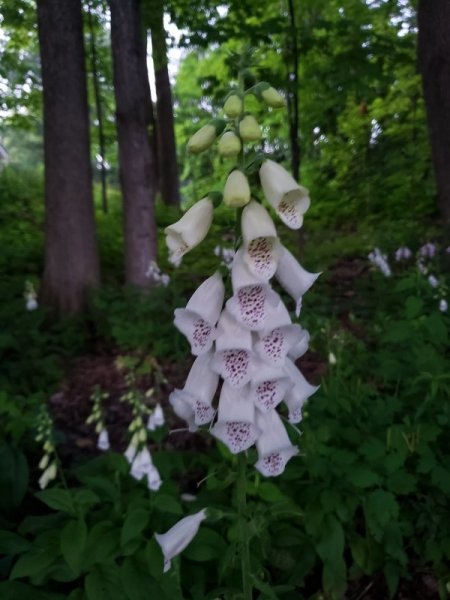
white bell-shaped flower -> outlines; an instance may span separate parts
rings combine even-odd
[[[255,358],[252,349],[252,335],[250,331],[242,327],[226,309],[222,313],[217,327],[216,350],[212,363],[212,368],[224,378],[233,387],[239,388],[247,384],[250,380],[255,369]]]
[[[235,255],[232,266],[232,282],[234,294],[226,303],[227,309],[243,327],[255,331],[259,331],[265,327],[268,319],[271,314],[280,301],[279,297],[268,284],[260,281],[248,269],[243,259],[244,253],[242,247]]]
[[[274,224],[267,210],[259,203],[253,200],[243,210],[241,222],[241,226],[244,248],[245,252],[243,258],[249,269],[253,274],[261,280],[267,280],[274,276],[281,253],[281,247]]]
[[[110,449],[110,444],[108,432],[106,429],[102,429],[99,434],[97,442],[97,447],[99,450],[106,451]]]
[[[125,455],[131,464],[131,468],[130,473],[132,477],[139,481],[146,477],[148,488],[154,491],[158,490],[162,482],[159,473],[152,460],[149,450],[145,447],[136,452],[136,446],[131,442],[125,453]]]
[[[149,416],[147,423],[147,429],[150,431],[154,431],[158,428],[163,426],[165,423],[165,419],[163,411],[160,403],[157,403],[155,407]]]
[[[303,331],[299,324],[292,324],[288,311],[281,301],[274,311],[270,320],[270,328],[260,333],[260,339],[255,345],[255,350],[258,356],[265,362],[277,367],[282,366],[289,351],[295,347],[303,339]]]
[[[320,386],[314,386],[308,383],[306,379],[292,361],[288,359],[285,364],[285,371],[292,381],[294,385],[285,396],[284,401],[288,408],[289,412],[289,422],[293,424],[299,423],[302,419],[302,409],[308,398],[318,390]]]
[[[307,189],[299,185],[291,175],[280,165],[271,160],[267,160],[263,162],[259,172],[261,183],[264,194],[267,200],[276,211],[283,223],[292,229],[299,229],[303,223],[303,216],[310,206],[310,202],[309,193]]]
[[[166,239],[166,243],[170,252],[170,261],[178,261],[183,255],[203,241],[209,231],[213,218],[213,203],[209,198],[204,198],[197,202],[175,223],[165,228]]]
[[[207,518],[206,508],[197,513],[185,517],[179,521],[170,529],[164,534],[154,534],[157,542],[161,547],[164,557],[164,572],[167,572],[171,566],[171,560],[185,549],[193,539],[197,533],[201,522]]]
[[[285,291],[293,298],[296,303],[296,317],[300,314],[302,296],[309,290],[321,273],[311,273],[305,270],[288,250],[284,247],[275,275],[276,278]]]
[[[309,347],[310,335],[308,331],[302,328],[301,333],[302,337],[294,347],[289,350],[288,355],[292,360],[296,360],[305,354]]]
[[[225,444],[232,453],[235,454],[245,450],[252,446],[260,433],[255,424],[255,406],[248,397],[248,388],[236,390],[224,382],[221,392],[218,409],[218,418],[216,423],[210,432]]]
[[[191,345],[192,354],[199,355],[210,350],[213,344],[216,334],[215,326],[219,318],[222,308],[224,298],[225,290],[221,275],[217,271],[215,274],[204,281],[194,293],[188,302],[185,308],[175,309],[175,315],[174,324],[187,338]]]
[[[45,489],[51,481],[55,479],[57,475],[57,466],[55,462],[53,462],[45,469],[40,478],[38,482],[40,489]]]
[[[257,412],[256,421],[261,433],[256,442],[258,454],[258,460],[255,466],[261,474],[267,477],[278,476],[283,472],[289,459],[298,454],[298,448],[292,444],[287,434],[285,427],[276,411],[274,410],[265,413],[261,412]]]
[[[219,378],[218,374],[212,369],[211,363],[213,355],[211,351],[206,354],[197,357],[192,366],[188,376],[183,390],[176,390],[170,395],[169,399],[177,415],[186,420],[190,428],[210,423],[214,416],[215,411],[212,406],[212,402],[217,389]]]
[[[288,375],[283,369],[270,367],[266,364],[260,363],[251,381],[250,392],[249,396],[257,408],[263,412],[267,412],[274,409],[284,398],[288,390],[292,387],[293,383]]]

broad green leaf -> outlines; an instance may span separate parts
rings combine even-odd
[[[149,516],[149,512],[144,509],[135,509],[127,514],[122,528],[120,542],[121,546],[125,546],[129,541],[134,539],[139,536],[148,524]]]
[[[87,526],[83,519],[77,519],[69,522],[64,528],[61,533],[61,549],[63,556],[67,563],[75,573],[79,572],[83,558],[87,537]]]
[[[52,509],[62,511],[75,516],[75,510],[73,500],[70,494],[70,492],[65,489],[52,488],[35,493],[36,497]]]
[[[10,531],[0,530],[0,554],[10,555],[14,555],[19,554],[26,551],[30,548],[30,543],[24,538]]]

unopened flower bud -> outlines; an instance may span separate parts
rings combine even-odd
[[[55,478],[57,474],[57,470],[56,463],[52,463],[43,473],[40,478],[38,483],[41,489],[45,489],[50,481],[51,481]]]
[[[147,438],[146,430],[144,429],[140,429],[139,432],[139,441],[142,442],[146,442]]]
[[[234,170],[228,177],[224,187],[223,200],[226,205],[234,208],[238,208],[244,206],[250,202],[250,188],[246,176],[240,170]]]
[[[241,149],[241,142],[239,138],[235,133],[231,132],[225,132],[222,136],[219,141],[218,148],[219,155],[223,157],[230,158],[236,157],[239,153]]]
[[[200,153],[210,147],[213,143],[216,137],[216,131],[213,125],[208,125],[204,126],[195,133],[189,140],[187,145],[187,149],[189,153],[194,154]]]
[[[192,154],[197,154],[209,148],[214,142],[216,138],[224,129],[226,125],[225,121],[220,119],[216,119],[200,128],[189,140],[187,146],[187,151]]]
[[[255,118],[251,115],[247,115],[240,121],[239,126],[239,132],[241,137],[244,142],[251,142],[258,141],[261,137],[261,129]]]
[[[242,110],[242,101],[240,97],[236,94],[232,94],[226,100],[223,108],[226,115],[231,118],[236,118],[241,114]]]
[[[40,470],[45,470],[48,465],[50,459],[50,455],[48,454],[44,454],[40,461],[38,466]]]
[[[286,106],[286,101],[284,97],[273,87],[269,86],[269,87],[262,91],[261,95],[263,99],[269,107],[276,108],[282,108]]]

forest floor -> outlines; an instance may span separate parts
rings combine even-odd
[[[83,460],[98,455],[96,435],[92,427],[86,424],[92,405],[91,394],[96,385],[109,395],[104,403],[106,424],[108,429],[112,449],[122,453],[127,445],[127,428],[131,418],[131,410],[128,403],[121,401],[121,397],[129,390],[124,371],[119,367],[123,352],[118,348],[100,346],[95,353],[72,359],[67,366],[65,376],[61,382],[58,391],[51,396],[49,405],[56,426],[63,436],[63,441],[60,447],[60,456],[65,464],[75,464],[82,455]],[[187,355],[185,361],[175,363],[164,359],[157,361],[167,382],[157,386],[150,404],[160,403],[166,416],[169,433],[164,439],[161,447],[165,450],[207,452],[213,443],[211,436],[194,435],[185,429],[185,424],[177,418],[169,408],[168,396],[174,388],[183,387],[191,360]],[[357,297],[355,281],[367,276],[369,270],[366,261],[358,258],[344,258],[336,261],[329,270],[327,284],[341,327],[348,330],[353,336],[364,339],[364,331],[360,325],[353,322],[349,315],[349,307],[363,300]],[[437,581],[431,573],[419,571],[411,574],[410,579],[401,581],[395,596],[396,600],[433,600],[439,598]],[[371,577],[364,576],[349,582],[349,587],[343,600],[388,600],[390,597],[382,573]],[[308,351],[297,363],[306,377],[312,384],[319,384],[322,377],[327,374],[328,366],[325,357],[314,351]],[[155,387],[154,375],[146,375],[136,378],[135,386],[144,395],[146,390]],[[320,572],[314,572],[307,579],[307,586],[313,595],[320,586]],[[186,489],[192,489],[193,482],[186,483]],[[151,360],[149,356],[142,356],[142,361]]]

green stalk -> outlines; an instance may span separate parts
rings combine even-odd
[[[236,494],[239,522],[240,548],[243,594],[243,600],[252,600],[253,596],[252,589],[250,560],[249,537],[247,518],[246,479],[246,455],[242,452],[237,455],[238,463],[238,474],[236,482]]]

